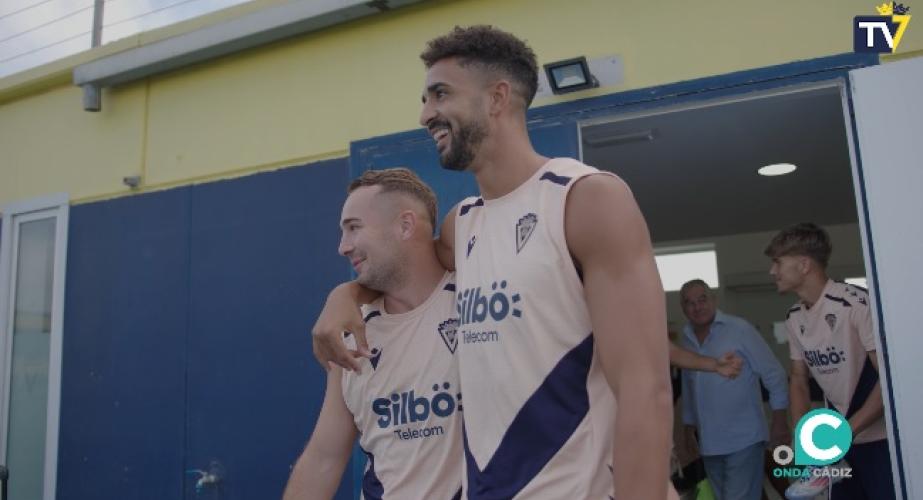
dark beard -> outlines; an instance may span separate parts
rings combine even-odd
[[[454,171],[464,171],[470,166],[476,155],[477,150],[487,134],[485,127],[476,121],[460,127],[457,134],[453,133],[451,139],[451,144],[450,149],[447,155],[440,155],[440,163],[443,168]]]

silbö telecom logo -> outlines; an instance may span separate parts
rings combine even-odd
[[[843,458],[851,446],[853,435],[847,420],[838,412],[827,409],[817,409],[806,414],[797,424],[794,439],[795,451],[786,445],[777,446],[773,451],[773,459],[782,467],[777,467],[772,471],[775,477],[798,478],[807,473],[847,478],[851,476],[851,468],[805,468],[801,466],[823,466],[832,464]],[[788,466],[794,461],[794,467]]]

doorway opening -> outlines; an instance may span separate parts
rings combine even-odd
[[[827,270],[832,279],[862,284],[866,274],[849,133],[845,83],[841,78],[639,111],[595,118],[578,124],[582,162],[617,174],[628,183],[648,223],[666,292],[669,328],[678,342],[686,322],[676,284],[696,277],[704,279],[715,290],[720,310],[745,319],[754,325],[788,374],[791,364],[784,321],[789,308],[799,299],[792,294],[781,296],[768,272],[770,261],[762,252],[775,233],[798,222],[813,222],[828,231],[834,249]],[[786,175],[768,176],[757,173],[764,166],[790,163],[796,168]],[[681,465],[695,461],[696,453],[683,447],[681,431],[674,434]],[[768,484],[765,498],[779,498]],[[677,429],[681,428],[681,410],[677,404]],[[663,265],[666,256],[673,260],[673,266]]]

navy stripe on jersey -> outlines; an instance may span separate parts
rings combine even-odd
[[[379,316],[381,316],[381,312],[377,310],[369,312],[365,317],[363,321],[367,323],[369,321],[373,318]]]
[[[558,176],[551,172],[547,172],[541,176],[539,180],[547,180],[560,185],[565,186],[569,183],[572,178],[564,176]]]
[[[787,314],[786,315],[786,320],[788,320],[793,313],[797,312],[801,309],[800,306],[795,306],[788,310]]]
[[[459,215],[462,216],[466,215],[472,208],[482,206],[485,204],[482,198],[478,198],[475,202],[466,205],[462,205],[459,212]]]
[[[463,430],[468,482],[467,496],[470,500],[512,498],[526,486],[564,445],[585,417],[589,409],[589,398],[586,384],[593,353],[593,335],[589,334],[583,341],[564,356],[546,378],[542,384],[525,403],[511,423],[494,454],[484,469],[480,470],[468,446],[467,429]]]
[[[368,460],[368,465],[362,481],[362,491],[366,500],[381,500],[384,494],[383,486],[379,479],[378,479],[374,469],[374,455],[373,455],[360,447],[360,448],[366,456]]]
[[[851,287],[866,293],[867,295],[868,293],[868,289],[859,285],[857,285],[852,283],[848,283],[841,281],[834,281],[837,283],[843,284],[847,286],[847,287]]]
[[[863,406],[870,395],[879,379],[878,373],[867,354],[866,359],[861,373],[845,416],[849,419]]]
[[[456,285],[453,283],[447,283],[442,290],[447,291],[455,292],[456,290]]]
[[[837,297],[827,294],[825,294],[825,298],[826,298],[833,301],[841,303],[845,306],[847,307],[851,307],[851,304],[843,298]]]

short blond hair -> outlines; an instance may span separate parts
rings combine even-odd
[[[380,186],[382,194],[395,192],[405,194],[422,203],[426,210],[426,214],[435,233],[437,210],[437,200],[434,191],[412,171],[406,168],[400,167],[377,170],[368,170],[351,182],[347,190],[348,195],[360,187]]]

